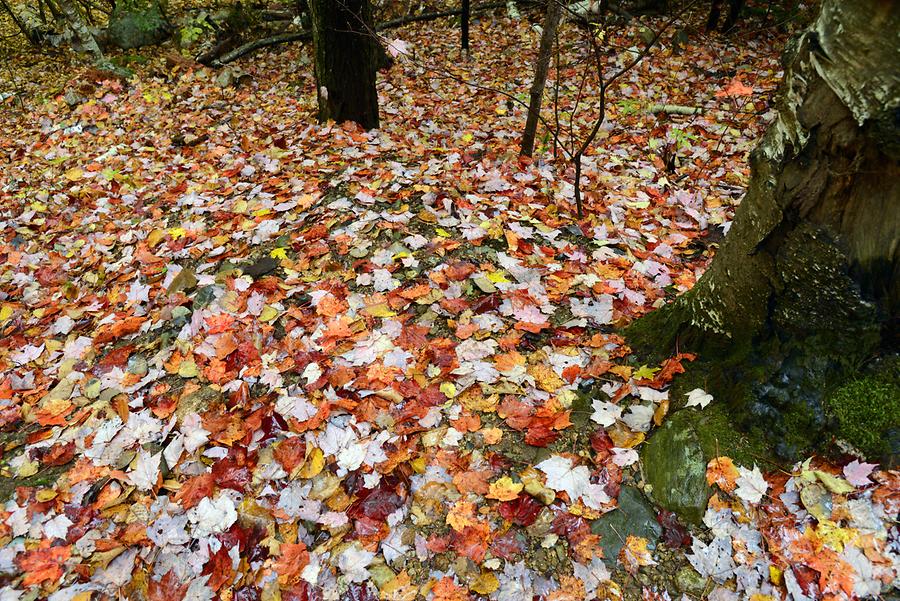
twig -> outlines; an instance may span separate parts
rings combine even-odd
[[[205,55],[198,58],[199,63],[216,67],[220,67],[244,56],[261,48],[299,41],[309,40],[312,36],[311,30],[304,30],[298,32],[286,33],[251,41],[228,52],[217,58],[213,56]],[[407,16],[389,20],[375,26],[376,31],[382,31],[397,28],[411,23],[434,20],[445,17],[456,16],[462,13],[461,9],[455,9]],[[487,11],[505,6],[505,2],[492,2],[471,8],[472,13]]]

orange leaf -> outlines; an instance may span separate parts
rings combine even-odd
[[[71,546],[59,546],[53,547],[41,546],[18,557],[15,562],[25,576],[22,585],[26,587],[46,581],[56,581],[63,575],[62,564],[71,556]],[[45,541],[46,545],[50,545],[50,541]]]
[[[282,543],[280,547],[281,555],[274,563],[273,567],[278,575],[278,579],[281,584],[286,585],[295,583],[299,580],[301,572],[309,563],[310,557],[305,544],[301,542],[295,544],[289,543]]]
[[[707,481],[710,486],[714,484],[724,491],[731,493],[736,487],[736,480],[739,476],[739,471],[730,458],[722,456],[711,459],[707,465],[706,476]]]

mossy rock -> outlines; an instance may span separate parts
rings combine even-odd
[[[608,564],[615,566],[620,551],[629,535],[637,536],[648,539],[652,549],[662,533],[662,528],[656,519],[656,513],[653,507],[638,489],[630,486],[623,486],[618,497],[618,508],[593,521],[591,525],[592,532],[601,536],[600,545],[603,551],[603,558]]]
[[[128,3],[118,6],[110,17],[106,32],[106,39],[110,45],[125,50],[158,44],[168,38],[172,32],[172,28],[165,16],[159,3],[151,2],[145,5],[134,3]]]
[[[764,462],[771,454],[764,443],[735,429],[731,419],[721,404],[713,404],[704,410],[686,409],[676,412],[651,436],[641,455],[646,480],[652,487],[651,497],[661,506],[675,513],[685,521],[696,524],[702,521],[711,492],[705,477],[707,462],[717,456],[728,456],[738,464],[750,466]]]
[[[900,412],[900,358],[896,356],[882,361],[867,373],[840,386],[825,400],[828,417],[834,421],[836,437],[844,440],[863,453],[870,459],[879,460],[894,467],[900,458]]]

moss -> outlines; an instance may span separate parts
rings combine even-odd
[[[0,477],[0,502],[4,502],[10,499],[14,495],[17,488],[21,487],[25,487],[41,489],[51,488],[64,473],[73,465],[70,463],[61,466],[57,466],[46,468],[31,476],[23,478],[7,477]]]
[[[890,445],[890,431],[900,428],[900,358],[894,357],[867,374],[852,380],[836,389],[826,400],[826,412],[835,424],[835,432],[837,437],[845,440],[872,459],[878,459],[896,452]]]

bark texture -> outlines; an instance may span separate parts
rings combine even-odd
[[[561,14],[561,2],[556,0],[548,0],[535,71],[535,75],[531,88],[528,114],[521,144],[521,155],[526,156],[532,156],[544,91],[549,69],[552,51]]]
[[[637,321],[628,332],[634,348],[661,355],[675,348],[699,351],[701,359],[684,379],[688,386],[699,385],[715,391],[744,425],[769,435],[781,455],[789,458],[826,439],[829,417],[824,409],[830,392],[876,356],[897,351],[897,327],[900,311],[900,47],[896,42],[900,26],[898,3],[891,0],[825,0],[818,20],[786,52],[785,75],[778,101],[778,116],[751,157],[752,179],[727,238],[711,265],[694,289],[664,308]]]
[[[379,124],[377,94],[375,85],[380,46],[376,40],[369,0],[311,0],[309,4],[312,18],[313,37],[315,49],[315,70],[319,108],[318,117],[321,122],[332,120],[337,122],[352,121],[367,129],[377,128]]]

